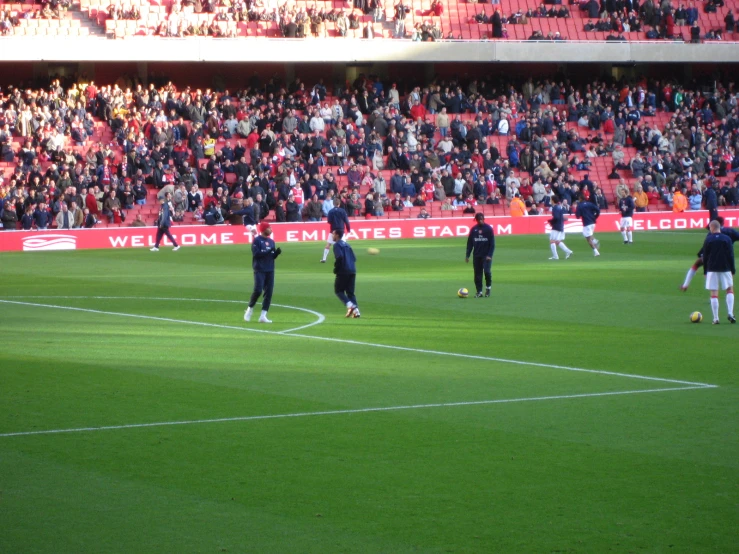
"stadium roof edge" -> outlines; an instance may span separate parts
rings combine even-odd
[[[676,42],[631,42],[466,41],[413,42],[404,40],[320,39],[277,39],[255,38],[222,39],[194,37],[186,38],[131,37],[121,41],[104,38],[8,37],[0,39],[0,61],[32,62],[37,61],[94,61],[247,62],[465,62],[632,63],[739,63],[739,42],[718,42],[695,44]]]

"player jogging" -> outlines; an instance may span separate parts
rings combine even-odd
[[[598,248],[599,242],[594,236],[596,221],[600,214],[599,208],[591,202],[585,200],[584,196],[580,196],[580,201],[577,205],[575,216],[583,221],[583,235],[593,251],[595,257],[600,256]]]
[[[281,253],[281,248],[275,248],[275,243],[271,237],[272,231],[269,222],[263,222],[258,225],[260,234],[255,237],[251,247],[253,256],[252,265],[254,273],[254,288],[247,308],[244,315],[244,320],[249,322],[252,316],[254,307],[259,297],[263,294],[261,315],[258,321],[262,323],[272,323],[267,316],[270,307],[274,284],[274,261]]]
[[[334,269],[335,278],[334,287],[335,293],[339,300],[347,307],[346,317],[360,318],[360,314],[355,293],[356,271],[356,258],[351,246],[342,239],[343,235],[341,231],[337,230],[332,230],[333,246],[333,250],[335,258]]]
[[[703,266],[703,250],[701,249],[697,255],[697,259],[688,271],[684,283],[680,288],[683,292],[687,291],[690,284],[698,269]],[[719,216],[716,220],[721,227],[721,233],[725,235],[731,239],[732,243],[739,241],[739,232],[730,227],[724,227],[724,217]]]
[[[564,243],[565,237],[564,227],[565,215],[565,211],[561,205],[561,200],[556,194],[552,198],[553,205],[551,214],[553,215],[549,221],[551,226],[550,237],[550,247],[552,255],[549,260],[558,260],[557,245],[565,253],[566,259],[570,258],[573,253]]]
[[[469,263],[470,254],[473,254],[474,281],[476,289],[476,293],[475,298],[483,297],[482,288],[482,280],[484,272],[486,288],[484,296],[489,298],[491,294],[492,279],[491,268],[495,245],[494,233],[492,227],[484,223],[484,213],[476,213],[475,218],[476,224],[470,231],[468,238],[466,250],[465,262]]]
[[[337,230],[340,231],[342,238],[346,231],[347,232],[351,231],[349,220],[346,211],[340,207],[341,203],[340,199],[336,198],[333,201],[334,207],[328,212],[327,221],[330,227],[326,245],[320,262],[325,263],[332,246],[335,242],[333,235],[333,231]]]
[[[626,190],[621,190],[619,193],[620,197],[618,201],[618,207],[621,214],[620,229],[625,244],[632,244],[633,215],[635,208],[635,204],[633,199]]]
[[[718,293],[721,288],[726,291],[726,301],[729,322],[733,324],[737,322],[733,310],[734,306],[733,277],[735,270],[735,264],[732,240],[726,235],[721,232],[721,226],[719,222],[714,220],[709,225],[710,233],[706,238],[703,245],[703,251],[704,271],[706,279],[706,289],[710,291],[710,300],[713,317],[713,324],[719,324],[719,309]]]
[[[256,212],[252,197],[247,197],[244,205],[241,210],[232,212],[232,215],[238,215],[243,216],[244,224],[247,230],[254,235],[257,235],[258,230],[257,226],[259,222],[256,213]]]

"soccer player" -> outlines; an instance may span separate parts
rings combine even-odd
[[[712,221],[718,220],[718,200],[716,191],[718,186],[719,185],[715,182],[708,184],[703,193],[703,200],[705,209],[709,211],[709,220]]]
[[[627,190],[620,190],[619,193],[618,207],[621,214],[620,229],[625,244],[632,244],[633,215],[635,208],[635,204],[633,198],[629,195]]]
[[[254,307],[259,297],[263,294],[261,315],[258,321],[262,323],[273,323],[267,317],[271,302],[274,285],[274,261],[281,253],[281,248],[275,248],[275,243],[271,237],[272,231],[269,222],[261,222],[258,226],[259,235],[255,236],[252,246],[252,265],[254,273],[254,288],[247,308],[244,315],[244,321],[250,322]]]
[[[549,260],[558,260],[557,245],[565,254],[567,260],[574,253],[564,244],[565,234],[564,230],[565,212],[561,205],[561,199],[556,194],[552,198],[553,206],[551,212],[552,216],[549,222],[551,226],[550,237],[550,245],[552,256]]]
[[[170,231],[170,227],[172,222],[171,215],[170,201],[172,197],[171,193],[167,192],[160,200],[160,209],[157,221],[157,228],[155,246],[149,250],[153,252],[158,252],[160,243],[164,235],[166,235],[174,246],[172,251],[177,251],[180,247]]]
[[[581,194],[580,201],[577,205],[575,215],[583,221],[583,235],[593,251],[595,257],[600,256],[598,248],[599,242],[594,236],[596,221],[600,214],[599,208],[593,203],[588,201]]]
[[[340,230],[334,229],[332,235],[333,252],[335,257],[334,270],[335,278],[334,287],[335,293],[339,300],[347,307],[346,317],[360,318],[360,314],[355,293],[356,269],[356,258],[351,246],[343,240],[343,234]]]
[[[697,255],[697,259],[688,271],[684,283],[680,288],[683,292],[687,291],[690,284],[698,269],[703,266],[703,250],[701,249]],[[731,239],[732,243],[739,241],[739,232],[730,227],[724,227],[724,218],[720,216],[716,219],[721,227],[721,233],[725,235]]]
[[[333,237],[333,231],[337,230],[340,231],[342,238],[345,232],[351,231],[348,216],[345,210],[339,206],[342,204],[339,198],[335,198],[333,201],[333,208],[328,212],[327,221],[330,227],[330,231],[324,251],[323,256],[320,262],[325,263],[332,246],[335,241]]]
[[[475,298],[483,297],[482,286],[482,279],[484,273],[486,288],[484,296],[490,298],[492,282],[491,266],[495,247],[495,241],[492,227],[484,222],[484,213],[476,213],[475,218],[476,224],[470,231],[468,238],[466,250],[465,262],[469,263],[470,253],[473,257],[474,279],[476,290]]]
[[[735,270],[735,264],[732,240],[721,232],[721,226],[719,222],[714,220],[709,225],[710,233],[704,241],[703,250],[704,273],[706,278],[706,289],[710,291],[710,300],[713,317],[713,324],[719,324],[719,308],[718,293],[721,288],[726,291],[726,301],[729,322],[733,324],[737,322],[733,310],[734,306],[733,277]]]
[[[253,200],[251,197],[247,197],[241,210],[232,212],[232,215],[239,215],[243,216],[244,224],[247,230],[253,235],[257,235],[258,231],[257,226],[259,222],[257,217]]]

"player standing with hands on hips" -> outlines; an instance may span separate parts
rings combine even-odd
[[[356,268],[356,258],[351,246],[342,239],[343,233],[338,230],[333,230],[332,234],[333,242],[333,252],[335,257],[334,274],[336,275],[334,285],[335,293],[339,300],[347,307],[346,317],[360,318],[360,315],[355,294]]]
[[[167,192],[164,197],[160,201],[161,204],[159,214],[157,220],[157,230],[155,242],[155,246],[150,249],[151,251],[158,252],[160,243],[165,234],[173,244],[173,251],[177,251],[180,247],[170,231],[170,227],[172,222],[171,215],[171,206],[170,208],[171,193]]]
[[[715,220],[709,224],[710,233],[706,238],[702,249],[704,269],[706,280],[706,289],[710,291],[710,300],[713,317],[713,324],[719,324],[719,306],[718,295],[719,289],[724,289],[726,293],[726,300],[729,322],[733,324],[737,322],[734,313],[733,276],[735,272],[735,263],[732,240],[721,232],[721,224]]]
[[[465,262],[469,263],[470,253],[473,257],[474,281],[477,292],[475,298],[483,297],[482,286],[484,272],[486,288],[484,296],[489,298],[491,294],[492,278],[491,267],[495,246],[495,242],[493,230],[491,226],[484,223],[484,214],[478,212],[475,216],[476,224],[470,231],[467,242]]]
[[[262,323],[273,323],[267,317],[271,302],[274,285],[274,261],[281,253],[281,248],[275,248],[275,243],[271,237],[272,231],[269,222],[261,222],[258,226],[259,234],[254,239],[252,246],[252,253],[253,259],[252,264],[254,272],[254,288],[244,318],[248,323],[252,316],[254,307],[259,297],[263,294],[261,315],[258,321]]]

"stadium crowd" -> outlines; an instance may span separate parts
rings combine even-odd
[[[607,210],[622,191],[634,196],[638,212],[653,209],[701,209],[706,189],[712,189],[720,205],[739,206],[739,118],[734,83],[687,88],[668,81],[574,83],[562,78],[513,82],[493,79],[441,80],[402,89],[375,76],[361,76],[330,94],[322,81],[308,88],[299,78],[286,85],[274,78],[263,84],[254,76],[249,87],[238,91],[178,89],[173,83],[124,86],[78,82],[64,88],[57,79],[44,89],[7,88],[0,97],[0,191],[3,228],[93,227],[100,220],[122,225],[128,211],[151,200],[150,190],[172,193],[175,221],[193,217],[209,224],[242,222],[242,215],[231,215],[246,204],[257,206],[257,218],[281,221],[321,220],[337,197],[351,216],[378,217],[393,211],[416,215],[415,207],[427,207],[423,217],[457,210],[472,214],[491,204],[516,217],[546,213],[555,193],[568,211],[582,194]]]

